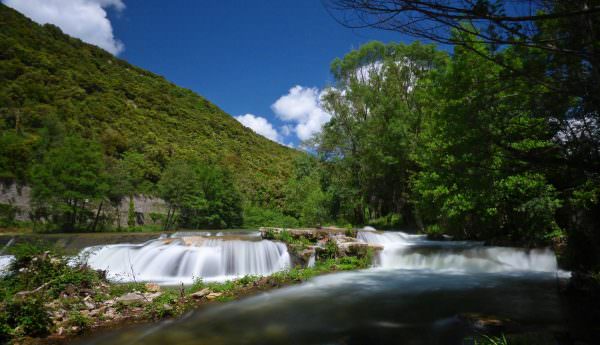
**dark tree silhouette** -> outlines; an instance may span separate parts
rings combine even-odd
[[[593,50],[589,48],[598,42],[594,38],[594,33],[600,11],[600,2],[593,0],[558,1],[546,0],[368,0],[323,0],[327,8],[335,19],[346,27],[355,28],[363,28],[368,27],[394,31],[444,44],[459,45],[469,45],[473,43],[468,37],[474,37],[481,41],[499,46],[506,45],[515,45],[538,48],[563,54],[572,54],[592,58]],[[571,37],[567,35],[549,35],[540,29],[548,22],[565,22],[578,22],[588,29],[589,36],[576,47],[569,47],[563,42]],[[453,35],[453,30],[469,35]]]

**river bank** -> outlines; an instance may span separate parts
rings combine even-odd
[[[226,281],[204,281],[200,278],[195,278],[192,284],[184,285],[161,286],[155,283],[139,283],[135,277],[129,283],[117,283],[108,279],[106,271],[92,269],[85,260],[75,262],[70,258],[22,242],[12,245],[11,252],[14,256],[10,269],[0,281],[4,292],[0,320],[2,327],[0,339],[18,344],[45,344],[64,343],[85,333],[132,324],[154,322],[167,318],[176,318],[193,309],[234,300],[305,281],[315,276],[333,272],[366,268],[371,265],[371,251],[364,251],[353,254],[339,249],[329,236],[312,236],[300,242],[311,246],[314,255],[312,263],[301,262],[298,250],[304,250],[295,240],[286,242],[285,232],[280,241],[291,247],[290,252],[296,264],[267,276],[249,275]],[[190,248],[200,245],[207,240],[206,233],[196,232],[192,234],[183,233],[180,237],[157,240],[167,246],[179,241]],[[80,239],[65,243],[51,237],[49,243],[71,249],[83,243]],[[320,245],[316,242],[331,243],[317,254],[313,251]],[[84,237],[83,244],[89,243],[90,238]],[[115,237],[116,242],[124,240],[124,237]],[[218,240],[231,239],[231,235]]]

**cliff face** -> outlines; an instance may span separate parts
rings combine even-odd
[[[21,221],[31,221],[30,215],[32,211],[31,200],[31,188],[27,186],[20,186],[14,183],[7,185],[0,185],[0,205],[5,205],[11,207],[14,211],[14,220]],[[167,213],[167,208],[165,203],[162,199],[144,195],[135,195],[133,198],[136,221],[136,225],[161,224],[161,220]],[[129,199],[125,197],[117,208],[107,205],[103,206],[104,212],[113,214],[114,225],[127,226],[127,222],[129,213]],[[0,214],[1,217],[6,215]]]

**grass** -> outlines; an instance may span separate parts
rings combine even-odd
[[[476,345],[508,345],[508,341],[504,335],[502,335],[499,337],[492,337],[485,335],[484,335],[479,339],[475,338],[474,343]]]

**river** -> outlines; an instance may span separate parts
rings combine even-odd
[[[477,332],[488,332],[501,322],[503,330],[549,334],[565,330],[565,321],[557,288],[558,282],[569,274],[558,269],[554,254],[549,250],[529,250],[514,248],[487,247],[475,242],[428,241],[423,236],[394,232],[359,232],[360,239],[385,246],[373,268],[359,271],[330,274],[312,279],[305,283],[265,293],[237,301],[211,306],[190,313],[182,318],[149,325],[129,327],[92,335],[81,340],[80,344],[179,344],[462,344]],[[121,244],[93,247],[92,262],[100,268],[113,268],[114,278],[127,280],[127,267],[144,280],[156,281],[166,284],[199,276],[218,280],[246,274],[265,274],[288,267],[286,250],[278,244],[257,238],[255,233],[242,233],[229,237],[217,233],[205,234],[206,239],[191,246],[185,242],[189,234],[184,233],[139,244]]]

